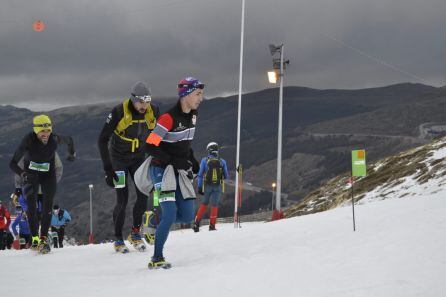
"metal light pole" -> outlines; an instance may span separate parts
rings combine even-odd
[[[272,183],[272,196],[271,211],[275,210],[274,209],[274,198],[276,183]]]
[[[277,182],[276,193],[276,206],[273,212],[273,219],[279,219],[283,217],[283,214],[281,210],[281,193],[282,159],[282,126],[283,104],[283,88],[284,72],[284,68],[285,64],[289,64],[289,60],[284,62],[284,53],[283,55],[284,48],[284,44],[277,46],[270,44],[269,46],[271,54],[274,58],[275,53],[279,53],[280,57],[279,59],[273,59],[273,69],[279,69],[279,78],[280,82],[279,93],[279,108],[278,131],[277,159],[277,177],[276,184]]]
[[[239,172],[240,162],[239,158],[240,152],[240,137],[241,115],[242,84],[243,64],[243,59],[244,37],[244,26],[245,4],[245,0],[242,0],[242,6],[241,25],[240,54],[239,77],[238,111],[237,130],[237,135],[236,158],[235,192],[234,205],[234,227],[237,228],[239,227],[238,220],[238,202],[240,198],[239,190],[240,192],[239,183]]]
[[[92,203],[92,192],[94,187],[93,184],[91,184],[89,185],[90,197],[90,229],[89,240],[89,244],[93,244],[94,239],[93,234],[93,220]]]

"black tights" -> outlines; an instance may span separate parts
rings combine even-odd
[[[23,192],[26,198],[28,209],[27,214],[28,216],[31,234],[33,236],[38,236],[39,226],[37,210],[37,199],[39,186],[40,184],[43,196],[42,203],[41,221],[41,225],[40,236],[47,236],[50,224],[52,212],[53,201],[56,191],[57,184],[56,179],[56,175],[51,173],[45,173],[43,174],[39,174],[35,182],[29,184],[25,184]]]
[[[122,231],[125,220],[125,212],[128,201],[128,194],[129,176],[133,177],[136,171],[144,160],[139,160],[132,162],[126,162],[114,159],[113,162],[114,170],[119,171],[125,171],[126,175],[126,184],[124,188],[117,188],[116,190],[117,198],[115,207],[113,213],[113,219],[115,227],[115,235],[117,239],[123,239],[122,235]],[[136,200],[135,204],[133,208],[133,227],[140,227],[142,223],[142,217],[147,208],[148,197],[141,193],[135,185],[136,195]]]

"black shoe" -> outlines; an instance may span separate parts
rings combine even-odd
[[[195,231],[193,232],[199,232],[200,223],[201,222],[198,221],[194,222],[192,229]]]
[[[209,231],[216,231],[215,225],[214,224],[210,224],[209,227]]]

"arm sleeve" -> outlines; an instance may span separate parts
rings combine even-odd
[[[198,188],[201,188],[203,184],[203,175],[206,170],[206,158],[204,158],[201,160],[200,167],[198,174],[197,173],[198,179]]]
[[[109,141],[117,126],[120,119],[118,113],[116,106],[110,114],[109,114],[100,134],[98,140],[98,144],[99,150],[103,164],[104,170],[112,170],[112,165],[109,152],[108,145]]]
[[[24,169],[20,168],[19,163],[20,161],[23,157],[28,148],[27,145],[28,139],[28,135],[23,138],[23,139],[20,145],[16,151],[15,152],[11,160],[9,165],[12,170],[18,175],[21,175],[24,171]]]
[[[71,221],[71,217],[69,213],[67,213],[69,212],[65,210],[65,222],[70,222]]]
[[[59,155],[56,150],[55,157],[55,165],[56,181],[59,182],[62,176],[63,172],[63,165]]]
[[[159,159],[166,164],[169,164],[171,161],[171,155],[161,149],[160,146],[161,141],[162,141],[167,133],[172,129],[173,125],[173,120],[170,114],[166,113],[159,117],[157,124],[153,131],[151,132],[146,140],[146,146],[147,153],[155,158]]]
[[[7,220],[6,226],[9,226],[11,222],[10,214],[8,210],[6,210],[5,215],[5,216]]]
[[[223,159],[221,159],[222,163],[223,171],[223,177],[224,179],[228,179],[229,177],[229,175],[226,161]]]
[[[14,178],[15,184],[15,188],[22,188],[23,184],[22,176],[15,174]],[[24,158],[22,157],[18,163],[18,165],[22,170],[24,166]]]

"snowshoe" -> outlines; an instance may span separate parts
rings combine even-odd
[[[172,267],[171,263],[167,262],[164,258],[153,258],[153,256],[151,260],[148,264],[148,268],[151,269],[149,270],[162,268],[165,269],[169,269]]]
[[[155,239],[155,234],[145,233],[144,236],[145,241],[150,245],[154,245]]]
[[[34,236],[32,239],[32,243],[30,247],[31,251],[32,250],[38,251],[38,248],[40,240],[38,236]]]
[[[120,240],[116,240],[114,243],[114,248],[116,252],[123,253],[128,253],[129,251],[123,240],[122,239]]]
[[[146,247],[141,237],[140,233],[140,229],[138,228],[133,227],[131,232],[127,239],[133,246],[135,249],[141,252],[144,252],[146,249]]]
[[[50,244],[48,242],[46,237],[41,237],[40,241],[38,245],[37,249],[40,254],[46,254],[50,252],[51,251]]]

